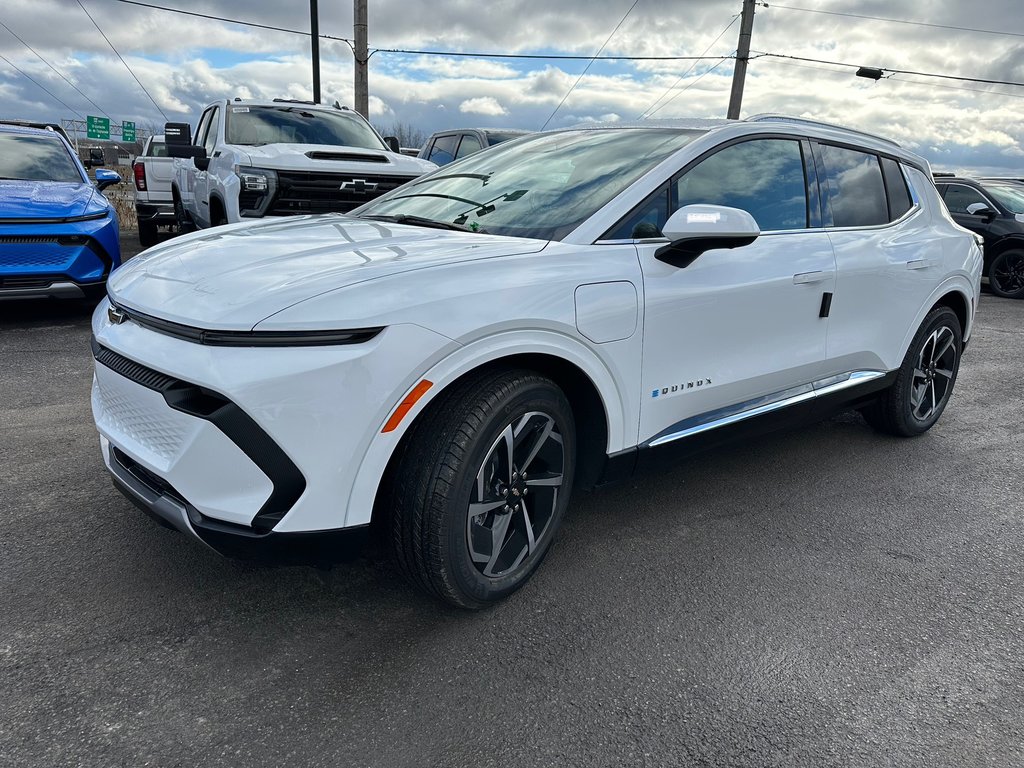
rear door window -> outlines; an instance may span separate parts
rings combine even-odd
[[[472,134],[465,134],[462,138],[456,154],[456,160],[479,151],[482,149],[479,140]]]
[[[882,225],[889,222],[888,203],[880,163],[876,155],[848,148],[821,144],[819,148],[824,162],[824,178],[820,179],[826,204],[826,226],[845,227],[858,227]],[[831,211],[831,225],[828,221],[828,211]]]
[[[881,163],[886,190],[888,194],[889,214],[890,221],[894,221],[902,217],[913,205],[905,178],[898,162],[890,158],[882,157]]]

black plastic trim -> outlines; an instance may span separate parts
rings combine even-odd
[[[306,480],[298,468],[287,455],[259,425],[237,405],[221,394],[201,386],[186,382],[154,370],[121,355],[102,345],[94,337],[90,340],[96,361],[128,379],[161,394],[171,408],[212,423],[242,451],[273,483],[273,491],[253,518],[252,528],[264,531],[272,529],[294,505],[306,488]]]
[[[107,218],[111,215],[112,209],[106,211],[89,215],[66,217],[30,218],[0,218],[0,224],[8,225],[11,224],[41,224],[70,223],[97,220]]]
[[[123,306],[111,300],[110,305],[139,325],[162,334],[208,346],[243,347],[284,347],[349,345],[364,343],[374,338],[383,330],[384,326],[367,328],[299,331],[255,331],[207,330],[155,317]]]
[[[204,515],[171,486],[151,473],[111,444],[110,448],[111,476],[115,488],[161,526],[194,536],[223,556],[271,564],[298,564],[323,566],[352,559],[362,551],[370,536],[369,525],[307,532],[289,532],[257,531],[247,527],[217,520]],[[188,521],[181,518],[181,509]]]

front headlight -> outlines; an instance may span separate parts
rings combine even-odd
[[[239,178],[240,183],[239,200],[239,208],[241,216],[262,216],[266,211],[277,189],[277,174],[275,170],[243,166],[235,166],[235,171]]]

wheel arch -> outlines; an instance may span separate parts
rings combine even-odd
[[[957,316],[961,324],[962,337],[965,342],[969,339],[973,326],[973,320],[976,309],[976,296],[966,278],[958,275],[942,283],[923,305],[913,323],[909,328],[900,348],[899,361],[903,360],[918,330],[925,319],[933,310],[941,306],[949,307]]]
[[[578,453],[575,486],[585,488],[594,484],[602,474],[607,454],[620,449],[630,438],[626,436],[625,401],[612,374],[594,354],[582,355],[583,346],[575,341],[568,345],[553,340],[557,347],[538,344],[524,345],[524,349],[504,346],[506,351],[486,354],[496,346],[486,339],[476,353],[465,347],[435,365],[420,378],[434,383],[422,400],[391,435],[379,433],[362,458],[347,504],[346,526],[364,524],[377,517],[375,508],[382,489],[404,446],[429,409],[442,402],[445,395],[470,378],[503,369],[531,370],[552,379],[563,391],[572,408],[576,424]],[[406,395],[402,392],[395,405]]]
[[[227,207],[222,197],[219,193],[210,193],[210,218],[211,226],[215,226],[219,218],[214,214],[219,212],[221,218],[228,224]]]
[[[987,266],[990,266],[992,261],[1001,254],[1009,250],[1024,250],[1024,234],[1009,234],[992,244],[987,250]]]

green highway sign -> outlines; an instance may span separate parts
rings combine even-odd
[[[87,118],[87,137],[91,139],[102,139],[109,140],[110,136],[109,130],[110,126],[110,122],[108,118],[103,118],[89,115]]]
[[[123,121],[121,127],[122,140],[126,142],[134,142],[136,139],[136,130],[134,122]]]

